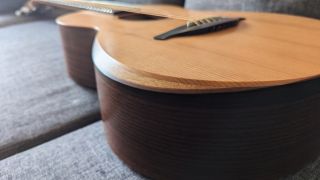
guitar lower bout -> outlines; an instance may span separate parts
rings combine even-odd
[[[153,38],[160,33],[173,29],[185,22],[177,20],[163,19],[155,21],[138,21],[120,20],[116,17],[90,12],[80,12],[60,17],[57,21],[61,29],[67,64],[70,76],[79,84],[93,88],[97,86],[103,122],[108,134],[108,142],[115,154],[131,168],[143,175],[155,179],[218,179],[253,179],[266,180],[282,178],[295,173],[320,156],[320,78],[319,50],[320,46],[319,21],[301,17],[263,13],[218,12],[204,13],[207,17],[217,16],[238,17],[247,17],[246,21],[233,29],[204,35],[174,38],[167,41],[158,41]]]
[[[64,21],[64,16],[63,16],[59,18],[58,17],[57,22],[59,26],[64,50],[65,58],[66,65],[69,76],[77,83],[85,87],[96,89],[96,82],[94,72],[94,66],[92,56],[92,49],[97,33],[98,33],[97,28],[94,24],[87,26],[83,26],[79,24],[68,23],[73,21],[69,21],[67,17],[67,22]],[[153,21],[162,19],[164,18],[154,16],[122,12],[116,12],[114,16],[120,20],[127,21]],[[82,15],[86,15],[86,13],[82,14],[78,14],[80,19]],[[86,18],[90,18],[92,16],[86,16]],[[77,16],[77,13],[73,15]],[[69,15],[65,16],[68,17]]]

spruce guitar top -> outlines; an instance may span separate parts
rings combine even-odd
[[[281,85],[318,77],[320,71],[319,54],[320,40],[319,30],[320,26],[317,20],[307,18],[263,13],[209,12],[197,12],[171,6],[152,5],[144,6],[125,6],[114,3],[109,4],[78,1],[42,0],[38,2],[54,3],[59,2],[59,6],[65,5],[90,9],[95,11],[111,13],[110,9],[102,9],[106,6],[122,11],[170,17],[166,19],[159,19],[152,21],[138,21],[120,20],[116,17],[94,12],[79,12],[62,17],[57,20],[59,25],[94,29],[98,30],[95,43],[94,50],[100,56],[104,55],[110,57],[102,62],[98,61],[100,65],[99,69],[118,81],[137,87],[158,91],[179,92],[202,92],[235,91]],[[187,36],[175,38],[162,42],[153,39],[163,39],[168,34],[160,35],[189,22],[188,26],[192,21],[197,23],[196,19],[205,19],[209,17],[231,17],[231,24],[236,24],[243,18],[247,18],[236,27],[213,33],[207,33],[196,36]],[[212,24],[220,20],[230,22],[222,18],[216,18],[215,22],[202,20],[196,28]],[[81,5],[77,4],[72,6],[72,3],[84,3]],[[223,25],[228,27],[228,23]]]
[[[114,152],[130,167],[140,173],[153,179],[218,179],[273,180],[293,174],[316,159],[320,153],[320,21],[315,19],[270,13],[194,11],[167,5],[129,5],[111,2],[89,2],[81,0],[37,0],[36,2],[62,7],[86,10],[65,15],[57,19],[61,32],[69,74],[78,84],[98,89],[101,111],[109,143]],[[123,15],[124,12],[144,15],[142,19],[136,15],[129,14]],[[111,13],[115,15],[105,15]]]

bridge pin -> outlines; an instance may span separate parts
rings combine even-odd
[[[198,26],[202,25],[202,22],[199,20],[193,22]]]
[[[206,24],[211,22],[206,19],[203,19],[200,21],[204,23],[202,24]]]
[[[215,21],[211,18],[206,18],[206,21],[210,22],[214,22]]]

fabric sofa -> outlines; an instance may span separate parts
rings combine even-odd
[[[26,17],[14,17],[13,12],[25,1],[21,0],[1,0],[0,5],[0,116],[0,179],[83,179],[145,179],[129,169],[113,154],[105,140],[105,136],[100,119],[99,106],[97,95],[94,90],[81,87],[68,78],[65,68],[63,55],[58,28],[52,18]],[[284,0],[278,1],[268,0],[264,1],[256,0],[245,0],[241,1],[233,0],[224,1],[220,0],[178,0],[174,1],[168,0],[124,0],[125,2],[138,3],[171,3],[179,5],[184,5],[188,8],[197,9],[203,9],[267,11],[302,15],[316,18],[320,18],[320,13],[316,9],[320,8],[320,0]],[[286,178],[287,180],[320,179],[320,160],[315,162],[295,175]]]
[[[248,11],[265,12],[282,13],[289,14],[298,15],[316,18],[320,18],[320,13],[319,9],[320,5],[320,0],[259,0],[240,0],[242,1],[236,0],[186,0],[185,5],[186,9],[187,8],[202,10],[225,10]]]

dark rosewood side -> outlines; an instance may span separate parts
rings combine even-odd
[[[69,75],[75,82],[83,86],[91,88],[96,88],[96,84],[94,72],[94,68],[92,60],[92,47],[96,33],[96,31],[92,29],[80,28],[76,27],[60,26],[60,30],[64,49],[65,57],[66,64]]]
[[[101,105],[101,109],[108,140],[113,150],[129,167],[146,176],[155,179],[234,179],[247,180],[251,179],[268,180],[277,179],[294,173],[318,157],[320,150],[320,79],[312,80],[294,84],[245,92],[212,94],[184,95],[161,93],[147,91],[130,87],[109,79],[96,69],[97,82]]]

